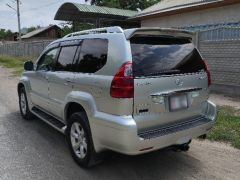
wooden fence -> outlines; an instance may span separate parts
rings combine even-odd
[[[46,46],[52,42],[52,40],[45,40],[43,41],[25,42],[21,42],[11,43],[0,45],[0,55],[21,56],[32,56],[34,57],[39,56]]]

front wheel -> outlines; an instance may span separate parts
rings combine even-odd
[[[22,116],[24,119],[28,120],[32,119],[33,116],[29,109],[27,98],[26,93],[24,88],[21,88],[19,91],[19,104],[20,112]]]
[[[67,135],[67,139],[71,153],[71,154],[73,158],[81,167],[88,168],[96,164],[101,159],[98,159],[96,152],[95,152],[91,134],[90,128],[86,114],[82,112],[77,112],[79,113],[75,113],[70,117],[66,133]]]

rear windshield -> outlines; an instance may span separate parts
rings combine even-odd
[[[156,76],[178,74],[193,73],[203,71],[204,69],[204,64],[201,57],[199,53],[189,39],[183,38],[178,38],[169,36],[158,37],[150,36],[144,37],[135,37],[130,40],[131,44],[132,55],[133,63],[133,74],[135,77],[148,76]]]

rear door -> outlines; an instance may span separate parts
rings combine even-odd
[[[139,35],[130,39],[131,45],[133,65],[134,87],[134,110],[133,115],[135,120],[136,120],[139,131],[141,131],[174,123],[185,120],[192,117],[201,115],[203,103],[207,101],[208,95],[207,89],[208,85],[207,74],[205,71],[205,65],[199,53],[189,39],[181,37],[167,36],[143,36]]]

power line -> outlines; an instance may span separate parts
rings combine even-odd
[[[6,4],[7,6],[17,12],[17,10],[8,4]]]
[[[45,5],[34,8],[29,9],[22,12],[23,13],[35,10],[40,10],[40,8],[44,8],[52,5],[59,4],[59,2],[51,2],[53,3],[45,4]]]

